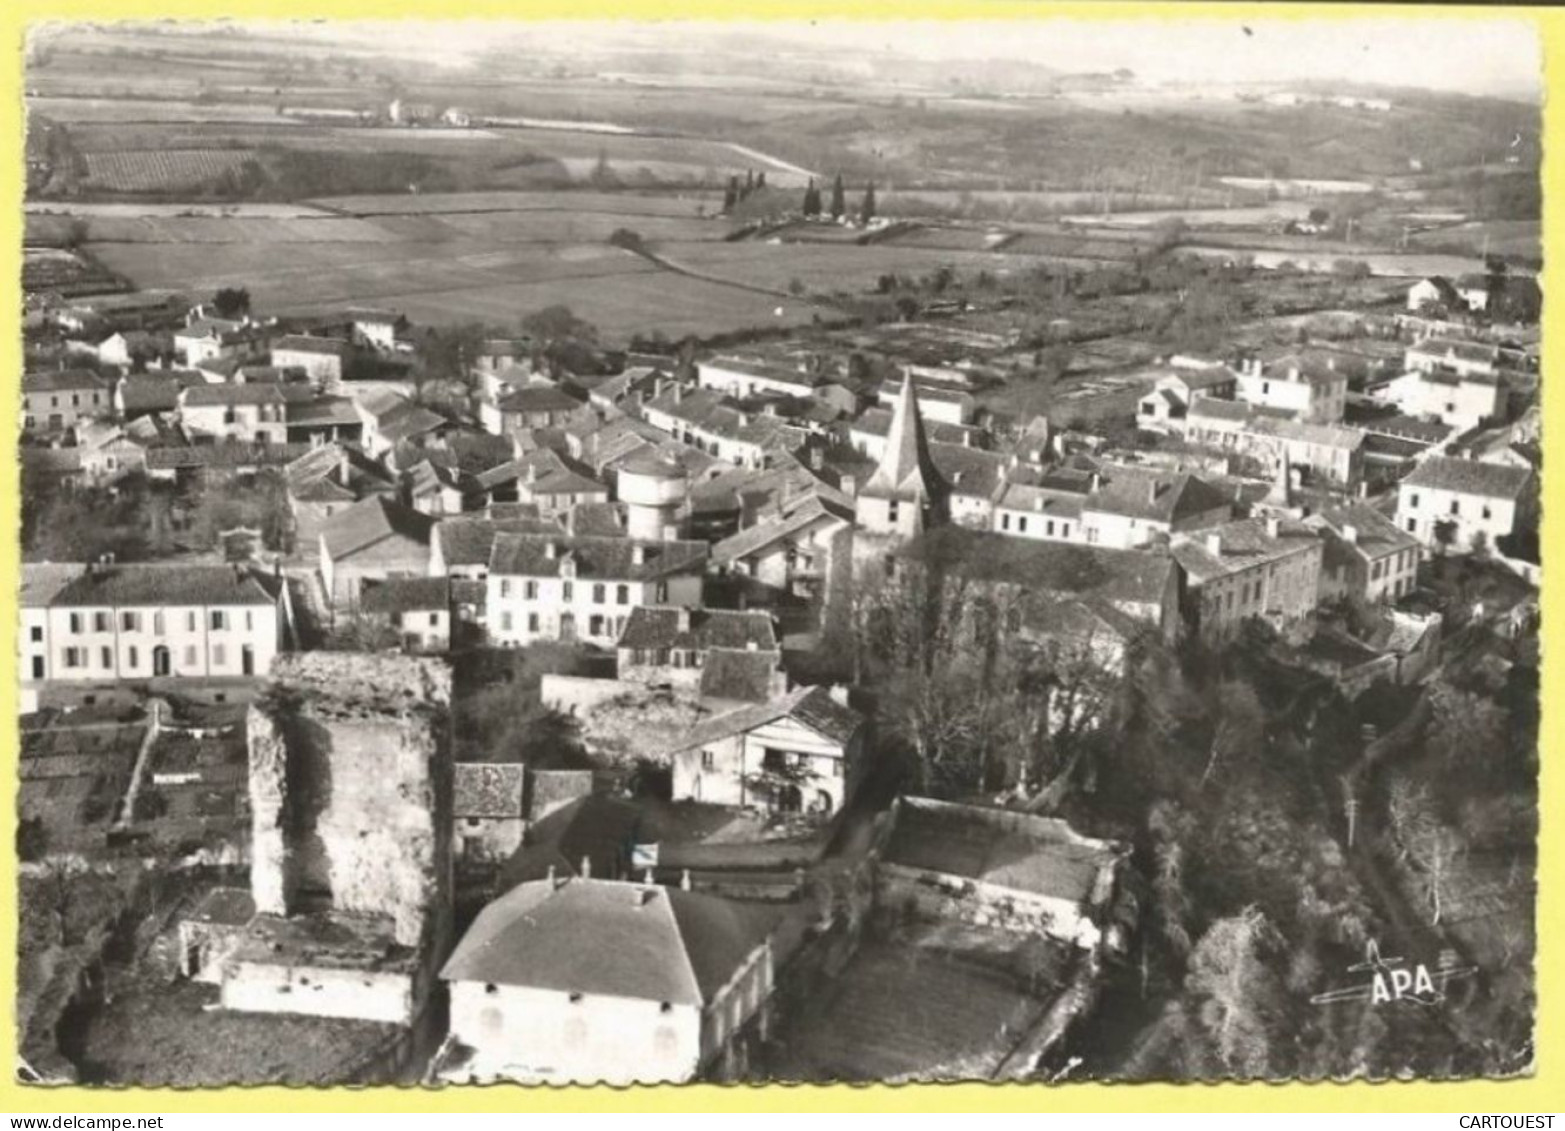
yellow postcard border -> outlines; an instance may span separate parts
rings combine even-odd
[[[0,1025],[0,1107],[2,1111],[75,1113],[352,1111],[407,1112],[476,1111],[1047,1111],[1080,1112],[1290,1111],[1525,1112],[1565,1107],[1565,770],[1557,763],[1565,754],[1565,666],[1565,570],[1544,573],[1542,765],[1538,927],[1536,1070],[1530,1077],[1506,1081],[1246,1084],[884,1085],[667,1086],[652,1088],[411,1088],[297,1089],[277,1086],[178,1090],[21,1087],[8,1077],[16,1056],[14,1023]],[[1565,255],[1565,141],[1565,10],[1540,7],[1166,2],[1019,3],[1006,0],[751,0],[540,0],[530,3],[478,0],[461,5],[463,19],[864,20],[1207,19],[1225,21],[1393,18],[1490,20],[1508,16],[1537,25],[1543,46],[1546,88],[1544,143],[1545,340],[1543,373],[1565,372]],[[0,184],[0,242],[9,267],[0,283],[0,303],[10,312],[21,311],[20,264],[23,171],[22,44],[27,25],[38,22],[181,18],[376,20],[448,18],[452,10],[432,0],[25,0],[0,7],[0,128],[8,141]],[[6,581],[0,611],[0,719],[15,719],[18,540],[0,540],[0,572]],[[16,922],[15,805],[0,805],[0,954],[8,964],[14,999]],[[14,385],[0,411],[0,514],[12,530],[20,523],[15,448],[19,399]],[[1550,453],[1544,464],[1544,546],[1556,547],[1565,536],[1564,457]],[[1543,383],[1545,440],[1565,433],[1565,388]],[[19,325],[0,335],[0,366],[17,382],[22,368]],[[0,737],[0,780],[15,783],[19,736],[9,724]]]

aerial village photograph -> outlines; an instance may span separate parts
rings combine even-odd
[[[1368,18],[821,22],[40,22],[27,35],[20,465],[17,1081],[38,1086],[613,1084],[1478,1079],[1532,1074],[1538,757],[1542,52],[1534,24],[1505,14],[1456,20],[1414,10]]]

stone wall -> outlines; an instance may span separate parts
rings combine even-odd
[[[450,673],[444,662],[426,658],[346,653],[304,653],[280,659],[267,693],[251,707],[248,723],[252,820],[252,890],[259,913],[292,914],[304,898],[327,899],[334,910],[390,916],[396,943],[409,946],[442,939],[449,926],[452,802],[449,732]],[[437,932],[426,940],[429,925]]]

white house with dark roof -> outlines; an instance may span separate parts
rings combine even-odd
[[[1192,401],[1198,396],[1233,399],[1237,386],[1237,374],[1227,366],[1216,363],[1202,366],[1177,366],[1155,379],[1151,388],[1138,400],[1136,421],[1138,427],[1154,431],[1167,431],[1171,422],[1184,417]]]
[[[280,386],[273,384],[196,384],[182,389],[177,396],[177,411],[180,422],[191,434],[252,443],[287,443],[287,400]]]
[[[673,772],[673,798],[736,806],[761,806],[773,811],[830,814],[839,810],[853,791],[863,770],[864,718],[825,687],[801,687],[765,702],[739,707],[696,723],[671,753]]]
[[[708,545],[697,541],[648,541],[617,537],[560,534],[498,534],[494,539],[487,579],[487,626],[489,638],[500,646],[521,646],[540,640],[581,641],[612,648],[618,640],[633,609],[645,605],[699,607]]]
[[[148,564],[128,565],[88,565],[47,598],[43,640],[29,643],[32,656],[42,649],[47,658],[43,679],[79,682],[130,679],[264,676],[290,637],[292,620],[287,588],[281,579],[245,567]],[[26,624],[30,637],[38,626],[36,616]]]
[[[1121,549],[1135,548],[1177,534],[1212,526],[1228,520],[1232,515],[1232,500],[1228,495],[1195,475],[1116,465],[1102,468],[1081,503],[1080,540],[1089,544]]]
[[[1458,431],[1466,431],[1503,416],[1506,400],[1506,391],[1502,378],[1496,373],[1470,369],[1415,368],[1376,389],[1375,397],[1394,404],[1400,412],[1412,417],[1435,419]]]
[[[725,1076],[752,1035],[763,1039],[774,975],[770,936],[773,912],[682,889],[600,879],[555,877],[520,884],[485,908],[461,940],[440,975],[450,988],[450,1036],[437,1061],[436,1076],[449,1082],[600,1083],[680,1083],[711,1075]]]
[[[1465,459],[1436,457],[1424,459],[1398,486],[1396,524],[1427,546],[1469,547],[1480,537],[1492,546],[1497,539],[1510,535],[1532,518],[1536,504],[1537,480],[1530,469]]]
[[[1430,337],[1409,346],[1404,355],[1405,368],[1410,371],[1430,372],[1443,369],[1463,376],[1496,377],[1500,368],[1500,352],[1498,347],[1461,339]]]

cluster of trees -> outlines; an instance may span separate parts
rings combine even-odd
[[[747,170],[743,181],[737,174],[731,175],[725,189],[723,207],[723,214],[732,214],[737,206],[749,198],[752,194],[765,191],[767,187],[764,169],[758,176],[754,170]]]
[[[1058,793],[1112,726],[1120,681],[1116,664],[1090,641],[1030,642],[1019,632],[1028,598],[1014,590],[981,582],[932,559],[906,558],[889,578],[871,564],[855,578],[844,618],[833,618],[834,646],[849,654],[857,681],[875,689],[879,728],[893,757],[904,759],[911,789],[939,796],[961,796],[1014,788],[1030,795]]]

